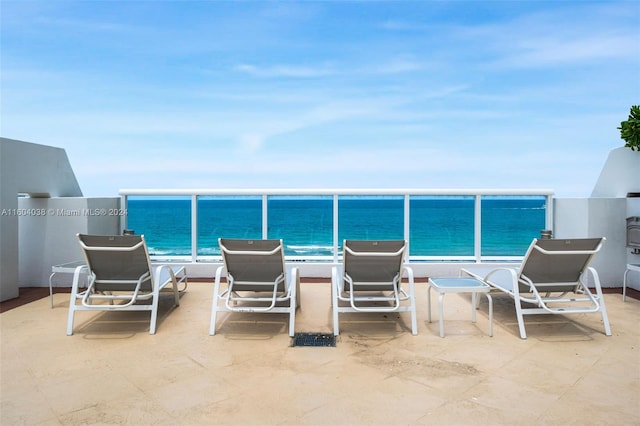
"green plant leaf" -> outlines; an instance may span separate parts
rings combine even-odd
[[[640,150],[640,105],[635,105],[630,107],[630,113],[628,118],[626,121],[622,121],[617,129],[620,130],[621,137],[625,142],[625,147],[629,147],[633,151]]]

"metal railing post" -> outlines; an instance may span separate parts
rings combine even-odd
[[[262,194],[262,238],[267,240],[268,236],[268,206],[267,208],[268,200],[268,195],[266,194]]]
[[[198,204],[197,202],[198,198],[197,194],[191,194],[191,257],[191,262],[195,263],[197,260],[198,230]]]
[[[410,197],[408,193],[404,195],[404,231],[403,229],[404,238],[407,243],[407,258],[409,257],[411,252],[410,241]]]
[[[339,218],[338,209],[338,203],[339,195],[334,193],[333,196],[333,250],[332,248],[333,254],[333,259],[334,263],[338,263],[338,247],[339,243],[338,238],[338,216]]]
[[[481,212],[482,208],[482,195],[478,194],[475,194],[474,209],[474,258],[477,263],[481,262],[482,244],[481,230],[482,214]]]

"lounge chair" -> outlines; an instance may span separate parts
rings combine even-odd
[[[143,235],[121,236],[86,235],[77,234],[86,262],[86,271],[82,265],[75,269],[69,307],[67,331],[67,335],[73,335],[74,315],[76,311],[151,311],[151,316],[149,334],[155,334],[157,321],[158,307],[161,291],[171,285],[175,306],[179,306],[179,284],[184,283],[186,288],[187,280],[185,268],[159,264],[153,271],[144,237]],[[87,272],[89,276],[87,287],[83,292],[79,290],[80,275]]]
[[[300,282],[298,268],[292,268],[290,281],[286,273],[284,252],[282,240],[221,239],[219,243],[223,259],[224,265],[217,268],[216,273],[213,293],[212,310],[209,335],[215,335],[217,312],[283,313],[289,313],[289,336],[294,337],[296,309],[301,305],[298,297]],[[222,290],[221,285],[223,274],[226,276],[227,286]]]
[[[589,238],[585,239],[533,239],[519,268],[464,268],[462,272],[482,280],[493,288],[506,293],[514,299],[521,339],[527,339],[523,315],[548,314],[595,313],[601,314],[606,336],[610,336],[611,332],[598,274],[596,270],[589,265],[593,257],[600,250],[605,238]],[[595,295],[588,289],[586,281],[589,272],[592,276],[595,289]]]
[[[332,267],[332,298],[334,335],[339,335],[339,314],[350,312],[410,312],[412,334],[417,336],[417,327],[413,270],[404,264],[407,245],[405,240],[399,240],[374,241],[370,240],[345,240],[343,244],[343,263],[341,273],[338,267]],[[408,292],[402,288],[402,279],[406,272],[408,280]]]

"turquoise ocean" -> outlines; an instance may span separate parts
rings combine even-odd
[[[474,198],[467,196],[412,196],[409,203],[410,237],[410,256],[474,256]],[[333,245],[333,197],[310,197],[274,196],[267,199],[268,238],[283,239],[287,256],[330,256]],[[502,197],[486,196],[482,198],[481,247],[482,256],[523,256],[533,238],[539,237],[541,229],[545,229],[546,201],[544,197]],[[191,255],[191,199],[175,197],[158,198],[130,197],[127,204],[127,228],[138,234],[144,234],[151,254],[160,256]],[[205,197],[197,200],[198,256],[219,255],[218,238],[262,238],[262,197]],[[355,197],[341,196],[338,201],[338,241],[340,248],[344,239],[402,239],[404,234],[404,197]]]

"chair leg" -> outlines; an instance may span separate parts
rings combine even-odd
[[[294,338],[295,332],[295,321],[296,311],[300,306],[300,283],[299,272],[298,268],[293,268],[291,276],[291,279],[293,283],[293,288],[291,290],[290,310],[289,327],[289,336]],[[292,285],[290,282],[289,285]]]
[[[406,270],[408,274],[410,299],[410,311],[411,317],[412,335],[418,335],[416,305],[414,284],[413,269],[407,268]]]
[[[515,304],[516,313],[519,329],[521,339],[525,339],[527,338],[525,328],[524,320],[522,310],[521,302],[517,296],[516,295]]]
[[[159,301],[159,288],[158,290],[156,286],[156,289],[154,289],[154,294],[152,300],[151,318],[150,323],[150,327],[149,334],[153,335],[154,334],[156,333],[157,317]]]
[[[178,282],[176,281],[174,281],[174,292],[173,290],[174,296],[174,303],[177,308],[180,304],[180,299],[179,295]]]
[[[471,308],[472,323],[476,323],[476,311],[479,307],[479,303],[477,295],[477,292],[472,292],[471,296],[472,298],[472,310]]]
[[[71,293],[70,296],[69,308],[67,326],[66,334],[70,337],[73,333],[73,329],[75,309],[77,296],[79,288],[79,284],[80,272],[82,267],[77,267],[74,274]]]
[[[337,285],[338,287],[338,281],[339,277],[336,268],[332,268],[332,278],[331,282],[332,300],[333,325],[334,331],[334,336],[338,336],[339,334],[338,303],[338,299],[337,295],[338,290]]]
[[[210,324],[209,334],[210,336],[214,336],[215,335],[216,327],[216,322],[217,312],[215,304],[215,301],[214,303]]]
[[[431,312],[431,289],[432,289],[431,285],[428,285],[427,288],[427,318],[429,323],[433,322],[432,321]]]
[[[490,293],[486,293],[486,296],[488,300],[489,318],[488,317],[489,323],[489,336],[492,337],[493,335],[493,301],[491,296]]]
[[[412,334],[412,335],[416,335],[418,334],[417,323],[417,318],[415,302],[416,301],[412,302],[411,311]]]
[[[294,337],[295,333],[295,319],[297,307],[296,302],[297,304],[295,295],[293,295],[293,300],[291,300],[290,314],[289,323],[289,335],[290,337]]]
[[[604,304],[604,300],[602,300],[601,305],[601,310],[602,318],[605,330],[606,337],[607,336],[611,336],[612,334],[605,305]]]
[[[300,282],[300,277],[298,268],[294,268],[292,272],[292,279],[293,279],[295,283],[296,301],[296,308],[300,308],[301,307],[301,303]]]
[[[600,306],[600,310],[602,317],[605,333],[608,337],[612,335],[605,304],[604,297],[602,292],[600,283],[599,276],[594,268],[590,267],[589,266],[589,270],[592,274],[594,280],[594,284],[596,292],[598,298],[598,302]]]
[[[176,276],[175,276],[172,271],[171,276],[172,274],[173,286],[174,302],[176,307],[180,305],[180,301],[178,284],[178,280]]]
[[[209,335],[211,336],[215,335],[216,328],[217,308],[218,298],[220,286],[222,267],[219,267],[216,274],[213,292],[211,314],[211,318],[210,322]]]
[[[623,284],[622,301],[625,302],[626,302],[626,296],[627,278],[628,274],[630,271],[631,270],[627,268],[625,271],[623,278]]]
[[[71,305],[76,303],[75,302],[75,295],[72,294],[71,299],[71,301],[68,314],[68,318],[66,334],[69,336],[73,335],[73,330],[74,318],[75,308]]]
[[[52,279],[55,274],[56,273],[52,273],[49,277],[49,292],[50,306],[52,310],[54,306],[53,301],[52,281]]]

